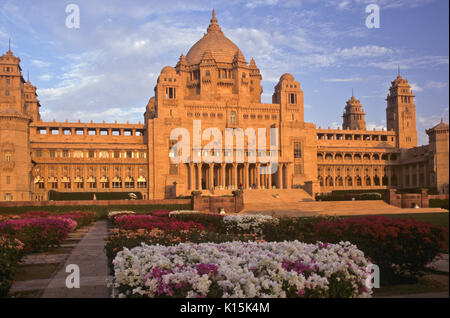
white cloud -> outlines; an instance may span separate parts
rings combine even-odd
[[[373,122],[367,122],[366,126],[367,130],[385,130],[387,129],[385,124],[381,123],[382,124]]]
[[[39,68],[44,68],[50,66],[50,63],[40,60],[35,59],[31,61],[33,65]]]
[[[253,9],[262,6],[272,6],[277,4],[278,2],[278,0],[253,0],[246,3],[245,7]]]
[[[51,74],[44,74],[40,76],[39,75],[39,80],[46,82],[47,81],[49,81],[54,78],[53,77]]]
[[[383,47],[374,45],[369,45],[365,46],[355,46],[351,48],[338,48],[336,54],[344,58],[367,57],[377,57],[387,55],[393,53],[393,50],[388,48]]]
[[[444,82],[428,80],[425,83],[425,88],[434,89],[442,89],[447,87],[448,86],[448,82]]]
[[[337,82],[335,83],[344,82],[352,82],[361,81],[361,78],[357,77],[352,77],[348,78],[328,78],[323,81],[330,82]]]
[[[423,91],[423,87],[422,87],[418,84],[414,82],[410,82],[409,85],[410,83],[411,88],[414,92],[418,92]]]

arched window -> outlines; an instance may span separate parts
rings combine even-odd
[[[236,113],[235,111],[231,111],[230,116],[230,123],[232,124],[236,124]]]

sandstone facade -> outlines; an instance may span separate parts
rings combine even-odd
[[[290,74],[283,74],[275,87],[271,104],[261,103],[261,74],[254,60],[247,61],[239,48],[224,35],[214,14],[207,32],[174,67],[168,66],[163,68],[156,84],[154,97],[150,98],[144,116],[145,124],[43,122],[40,117],[36,88],[23,79],[19,59],[9,51],[0,58],[0,201],[47,200],[48,190],[67,192],[141,192],[146,200],[172,198],[199,190],[211,194],[229,194],[236,189],[303,189],[311,194],[339,189],[374,189],[436,187],[443,193],[448,193],[449,126],[442,122],[426,131],[429,136],[429,145],[417,147],[414,95],[408,82],[399,75],[391,84],[386,107],[387,131],[367,130],[362,104],[353,96],[347,103],[344,114],[343,129],[324,129],[304,120],[303,92],[300,83]],[[271,151],[269,133],[266,139],[264,152],[249,144],[247,134],[242,145],[235,142],[232,148],[217,150],[206,147],[211,141],[206,128],[216,128],[224,138],[226,129],[254,129],[257,133],[259,128],[275,129],[277,149]],[[182,138],[171,140],[171,135],[179,127],[190,136],[188,162],[173,162],[174,147]],[[277,169],[268,174],[260,174],[267,163],[260,159],[268,156],[277,157]],[[198,134],[193,121],[201,123],[202,140],[198,144],[192,139]]]

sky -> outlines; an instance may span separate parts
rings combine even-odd
[[[161,69],[167,65],[175,66],[181,54],[185,54],[203,36],[210,21],[213,7],[224,34],[240,48],[248,63],[253,57],[263,76],[262,102],[270,103],[274,87],[283,73],[291,73],[300,84],[304,94],[305,120],[323,128],[336,128],[342,126],[342,115],[347,100],[354,94],[364,107],[368,129],[382,129],[386,127],[385,112],[388,89],[400,69],[401,75],[409,81],[416,96],[416,115],[419,144],[428,144],[428,139],[424,130],[438,124],[442,117],[448,122],[449,110],[449,1],[445,0],[232,0],[225,1],[173,0],[164,1],[150,0],[70,0],[24,0],[18,1],[0,0],[0,54],[7,52],[9,37],[13,53],[20,57],[24,78],[29,71],[31,84],[37,86],[43,120],[95,122],[144,122],[143,114],[148,101],[154,94],[154,87]],[[76,4],[80,11],[80,28],[66,28],[67,15],[66,7],[70,4]],[[380,9],[380,28],[368,28],[366,6],[375,3]]]

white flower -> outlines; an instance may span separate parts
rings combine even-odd
[[[333,275],[338,275],[340,281],[349,281],[354,288],[350,297],[370,297],[371,289],[361,293],[359,286],[364,286],[368,275],[365,270],[368,263],[363,253],[350,243],[330,244],[325,248],[319,248],[319,244],[305,244],[297,241],[291,242],[272,242],[268,243],[242,242],[237,241],[218,244],[211,243],[193,244],[182,243],[171,247],[143,244],[130,250],[126,249],[118,253],[113,262],[115,274],[110,286],[128,292],[113,296],[124,297],[134,295],[158,296],[162,289],[166,288],[163,293],[167,296],[171,296],[171,292],[179,292],[184,297],[195,297],[208,295],[213,285],[223,297],[287,297],[288,289],[300,292],[314,290],[321,295],[327,295],[329,288],[329,278]],[[305,272],[293,269],[298,261]],[[196,268],[201,263],[203,269]]]

